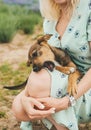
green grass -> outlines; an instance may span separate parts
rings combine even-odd
[[[4,42],[2,43],[11,41],[12,38],[16,32],[16,28],[17,22],[14,16],[13,15],[9,17],[8,16],[7,14],[0,13],[0,42]]]
[[[2,111],[0,111],[0,118],[2,118],[6,116],[6,113]]]
[[[28,77],[31,71],[31,67],[27,67],[26,64],[27,63],[22,62],[24,63],[19,64],[19,67],[16,69],[14,69],[12,65],[8,63],[2,63],[4,64],[0,66],[0,86],[2,86],[0,89],[0,102],[7,105],[7,106],[12,107],[10,106],[11,104],[7,96],[11,96],[11,97],[16,95],[22,91],[22,89],[18,90],[10,90],[12,91],[3,88],[3,86],[8,86],[17,85],[24,82]],[[4,116],[2,112],[0,114],[1,117]]]
[[[27,67],[25,63],[21,63],[18,68],[17,70],[14,70],[12,66],[10,64],[6,63],[4,63],[4,64],[0,66],[0,82],[1,86],[8,86],[9,84],[9,86],[13,85],[17,85],[24,82],[28,77],[31,71],[31,67]],[[18,91],[19,90],[8,91],[10,90],[5,90],[5,95],[17,95],[18,92],[20,92],[20,90]],[[3,98],[5,98],[3,93],[2,92],[4,91],[1,91],[0,96],[1,100],[4,99],[2,100],[7,100]]]
[[[1,4],[0,2],[0,43],[4,43],[9,42],[11,41],[15,33],[19,30],[25,31],[23,32],[26,34],[32,34],[34,30],[34,28],[36,25],[40,25],[41,27],[42,23],[42,19],[39,12],[36,13],[26,8],[26,6],[14,5],[7,5],[2,2]]]
[[[25,81],[30,73],[31,71],[31,67],[28,67],[27,68],[26,63],[21,63],[18,68],[17,70],[14,70],[12,66],[10,64],[6,63],[4,63],[4,64],[0,66],[0,84],[3,85],[16,85],[21,83]]]

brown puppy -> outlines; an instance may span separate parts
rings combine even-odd
[[[66,52],[61,49],[53,47],[48,44],[47,45],[47,40],[52,36],[50,35],[44,35],[40,37],[39,37],[34,45],[32,45],[29,51],[28,56],[28,60],[27,64],[29,67],[31,63],[32,64],[33,70],[33,71],[37,72],[41,70],[41,69],[46,67],[51,71],[53,71],[54,68],[64,73],[69,75],[68,89],[68,93],[71,95],[74,95],[77,91],[77,81],[78,79],[81,75],[79,71],[78,71],[76,66],[72,61],[70,57]],[[13,90],[14,89],[19,89],[27,83],[27,79],[24,83],[16,86],[10,86],[12,87],[7,86],[3,87],[5,88]]]
[[[37,41],[30,49],[28,55],[28,60],[27,65],[29,66],[31,63],[33,67],[33,71],[37,72],[43,68],[46,67],[51,71],[53,71],[54,68],[64,73],[69,75],[68,89],[68,93],[71,95],[75,95],[73,94],[77,93],[77,81],[78,79],[81,75],[79,71],[78,71],[76,66],[72,61],[70,57],[66,52],[61,49],[53,47],[48,44],[47,45],[47,40],[52,36],[50,35],[43,35],[45,36],[41,36]]]

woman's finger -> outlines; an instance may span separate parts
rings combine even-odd
[[[44,109],[45,106],[40,102],[36,100],[33,98],[32,97],[32,101],[33,105],[40,109]],[[30,100],[31,102],[31,97]]]
[[[30,114],[29,118],[33,121],[35,120],[39,120],[49,117],[47,116],[31,116]]]
[[[33,112],[29,114],[28,115],[31,120],[42,119],[47,117],[54,113],[55,113],[55,108],[51,108],[50,110],[44,111],[36,110]]]
[[[33,108],[30,108],[30,110],[28,114],[28,116],[32,116],[30,117],[34,116],[38,116],[42,117],[43,116],[47,116],[52,114],[55,113],[55,108],[51,108],[48,110],[37,110]]]

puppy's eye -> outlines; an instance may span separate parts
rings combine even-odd
[[[37,57],[37,51],[36,51],[32,53],[32,57]]]

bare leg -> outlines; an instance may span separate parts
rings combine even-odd
[[[23,109],[21,102],[21,97],[24,93],[24,91],[22,91],[14,100],[14,101],[12,105],[12,109],[14,112],[15,117],[19,120],[22,121],[20,120],[25,121],[29,121],[30,119],[29,118]],[[15,106],[16,106],[16,107],[15,108]]]
[[[25,86],[25,89],[25,90],[22,91],[21,93],[16,96],[13,102],[12,107],[13,112],[16,118],[21,121],[29,121],[35,119],[44,118],[42,117],[45,113],[45,115],[51,114],[50,113],[54,110],[48,109],[50,110],[41,111],[36,114],[34,113],[37,113],[33,110],[34,108],[32,107],[36,106],[41,109],[40,105],[41,106],[42,104],[35,99],[31,99],[33,98],[31,96],[29,100],[29,97],[26,97],[26,95],[27,95],[25,91],[26,90],[26,88]],[[50,92],[49,93],[50,80],[50,76],[48,72],[44,69],[42,70],[41,71],[37,73],[31,72],[31,73],[29,77],[27,85],[29,86],[33,86],[31,88],[33,87],[34,88],[38,87],[38,89],[41,85],[42,89],[44,86],[44,88],[48,88],[48,95]],[[28,91],[31,92],[31,91],[32,90]],[[46,84],[43,83],[45,82]],[[44,95],[43,92],[42,94]],[[43,115],[43,111],[44,113]]]

